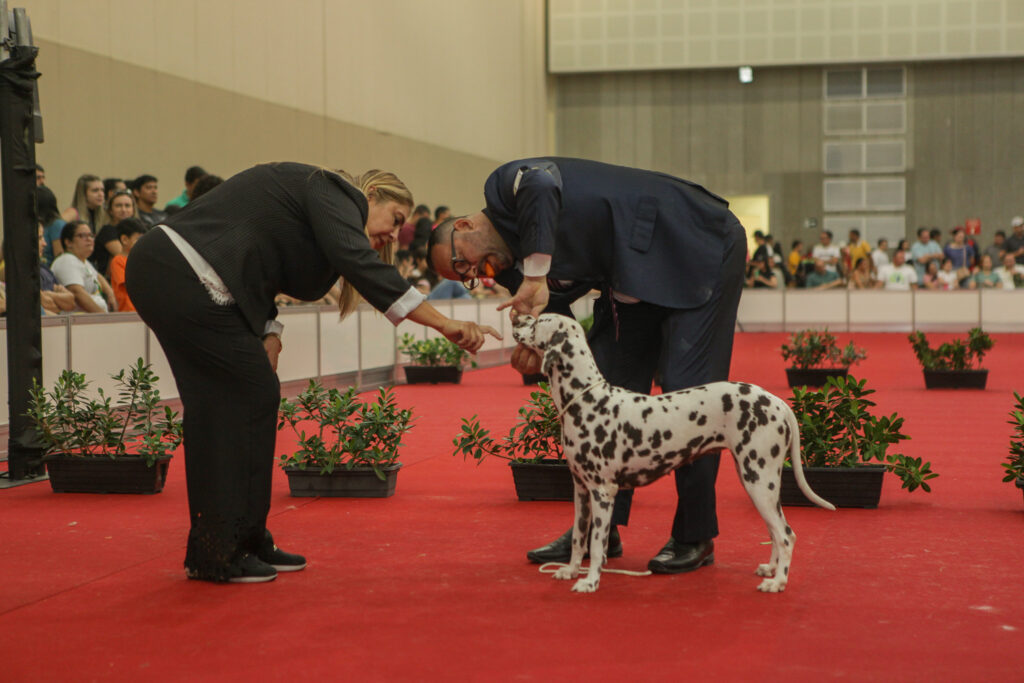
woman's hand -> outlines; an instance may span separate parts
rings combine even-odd
[[[262,341],[272,368],[275,372],[277,371],[279,355],[283,348],[281,340],[279,336],[275,334],[269,334],[264,336]]]
[[[522,344],[518,344],[512,353],[510,362],[513,368],[523,374],[535,374],[541,372],[542,362],[543,358],[540,352]]]
[[[484,334],[489,334],[499,340],[503,337],[492,327],[485,325],[479,325],[473,322],[448,319],[439,330],[447,339],[466,351],[475,354],[483,344],[485,340]]]

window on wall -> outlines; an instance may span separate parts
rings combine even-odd
[[[853,69],[826,69],[825,74],[825,99],[902,98],[906,93],[906,84],[905,69],[901,67],[868,67]]]

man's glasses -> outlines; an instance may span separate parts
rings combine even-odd
[[[476,276],[469,277],[470,272],[475,267],[465,260],[456,256],[454,241],[455,230],[453,226],[450,233],[450,245],[451,251],[450,264],[452,269],[459,277],[464,287],[468,290],[473,290],[480,284]]]

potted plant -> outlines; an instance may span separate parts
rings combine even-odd
[[[789,387],[806,386],[822,386],[828,376],[847,376],[849,367],[866,358],[865,349],[856,347],[852,341],[840,349],[834,336],[826,330],[805,329],[791,335],[788,344],[783,344],[781,350],[783,359],[792,363],[786,370]]]
[[[441,382],[460,383],[462,375],[462,368],[468,361],[474,369],[477,365],[469,353],[443,337],[417,341],[411,334],[406,333],[401,337],[398,350],[409,357],[412,364],[405,367],[407,383],[436,383]]]
[[[480,424],[476,415],[462,419],[461,434],[452,441],[455,448],[453,455],[471,456],[479,462],[489,455],[509,460],[518,500],[573,500],[574,487],[561,444],[561,425],[559,415],[550,395],[548,385],[541,381],[537,391],[531,392],[527,403],[519,409],[517,421],[506,436],[496,441]]]
[[[95,396],[90,396],[85,375],[69,370],[63,371],[49,393],[35,381],[31,390],[28,413],[46,450],[44,459],[53,492],[110,493],[157,493],[163,489],[172,453],[182,442],[182,423],[177,413],[168,406],[159,406],[160,396],[156,384],[159,379],[140,357],[133,366],[112,376],[118,387],[118,403],[98,388]]]
[[[853,377],[829,377],[822,388],[814,389],[797,387],[791,400],[799,425],[804,471],[808,483],[819,495],[840,507],[876,508],[880,497],[883,475],[886,470],[898,476],[909,491],[919,488],[930,492],[928,481],[939,475],[931,471],[931,463],[896,453],[888,453],[890,446],[909,438],[900,431],[904,420],[895,413],[890,416],[875,417],[868,410],[876,405],[866,397],[875,392],[866,388],[866,380],[858,380]],[[812,505],[797,488],[788,454],[782,482],[781,500],[784,505]]]
[[[547,380],[546,376],[541,372],[535,373],[522,373],[524,385],[534,385]],[[592,314],[578,320],[585,333],[589,333],[594,321],[594,317]]]
[[[1016,403],[1014,408],[1010,413],[1011,418],[1008,423],[1014,427],[1014,434],[1011,438],[1009,455],[1006,462],[1001,465],[1006,470],[1003,482],[1015,481],[1017,487],[1024,493],[1024,397],[1014,392],[1014,396]]]
[[[909,337],[913,350],[923,369],[926,388],[930,389],[945,388],[971,388],[984,389],[987,381],[988,370],[980,368],[981,361],[987,351],[993,347],[994,341],[980,328],[973,328],[969,330],[966,344],[961,338],[942,344],[935,350],[930,347],[924,334],[919,331],[912,332]]]
[[[412,426],[412,410],[399,410],[392,389],[380,387],[376,401],[357,401],[355,387],[343,393],[337,389],[325,389],[317,379],[310,379],[308,387],[293,400],[283,398],[280,405],[278,430],[291,429],[298,439],[298,451],[280,456],[280,464],[288,478],[291,495],[298,497],[388,497],[394,494],[398,470],[402,467],[398,460],[402,437]]]

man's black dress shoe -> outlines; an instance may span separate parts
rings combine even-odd
[[[572,542],[572,528],[557,539],[544,546],[528,551],[527,557],[530,562],[540,564],[551,562],[567,563],[571,560]],[[614,558],[621,557],[623,553],[622,543],[617,528],[613,527],[609,535],[607,554],[607,558]],[[589,559],[589,552],[584,554],[584,559]]]
[[[696,543],[679,543],[672,538],[658,554],[648,562],[648,568],[651,572],[661,574],[675,574],[689,572],[710,564],[714,562],[714,545],[712,540],[703,541]]]

